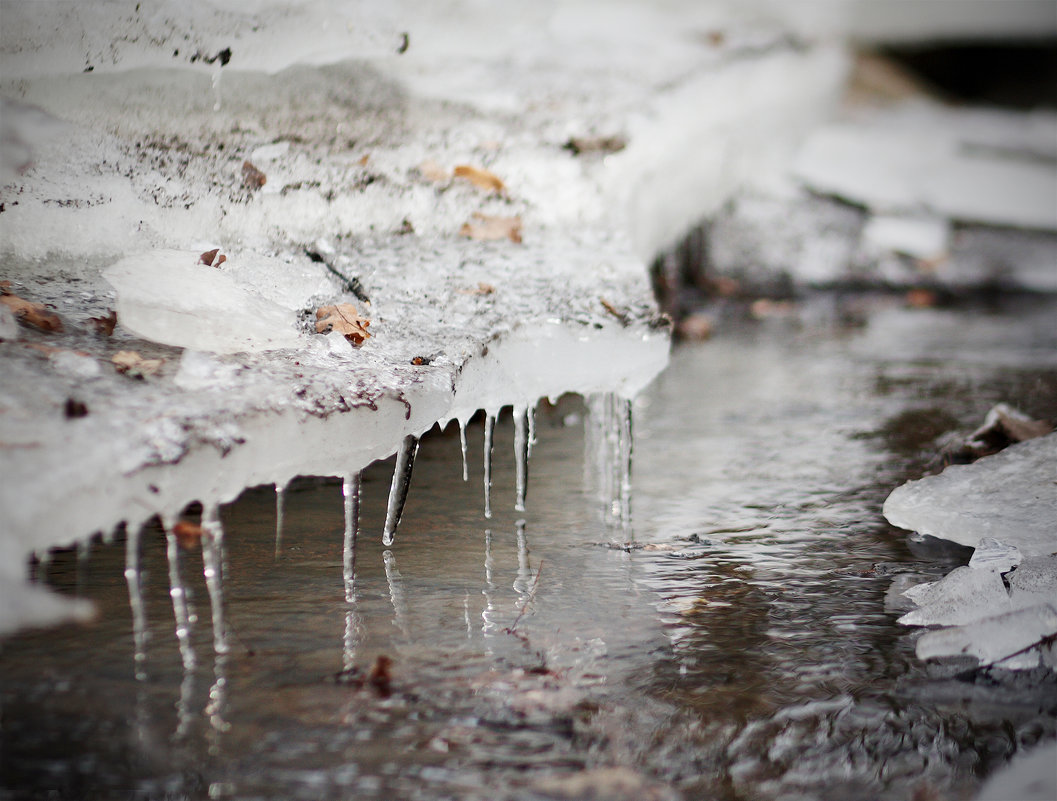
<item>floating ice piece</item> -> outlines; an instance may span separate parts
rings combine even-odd
[[[974,547],[985,537],[991,537],[1019,549],[1024,558],[1047,555],[1057,550],[1057,495],[1053,482],[1055,456],[1057,452],[1057,433],[1009,446],[999,453],[971,464],[950,466],[939,475],[910,482],[896,489],[884,503],[883,514],[895,526]]]
[[[918,657],[923,660],[946,656],[971,656],[977,658],[983,667],[1017,656],[1027,657],[1007,667],[1030,667],[1038,665],[1039,657],[1036,651],[1033,657],[1027,652],[1046,638],[1057,635],[1057,608],[1044,604],[988,618],[967,626],[952,627],[926,633],[918,640],[916,649]]]
[[[117,313],[121,325],[141,337],[164,344],[219,353],[254,352],[297,347],[302,343],[294,312],[270,301],[216,269],[197,263],[198,254],[185,251],[166,250],[149,252],[124,259],[105,271],[104,276],[117,289]]]
[[[1021,563],[1022,556],[1018,548],[1003,543],[991,537],[984,537],[979,542],[969,562],[969,567],[976,569],[986,569],[1004,573]]]
[[[919,107],[912,113],[899,111],[857,123],[843,123],[827,126],[813,133],[798,157],[795,170],[799,178],[815,190],[845,198],[882,212],[916,213],[922,210],[954,220],[1052,231],[1057,230],[1057,195],[1052,191],[1057,179],[1057,169],[1050,160],[1026,158],[1020,147],[1003,148],[978,146],[964,129],[981,124],[971,116],[937,108]],[[1057,130],[1057,118],[1045,118],[1052,131]]]
[[[991,570],[981,570],[966,566],[958,568],[915,598],[920,607],[900,617],[898,622],[905,625],[962,625],[1010,611],[1009,597],[999,572]]]
[[[940,218],[879,215],[871,218],[865,225],[862,236],[864,246],[872,251],[897,253],[919,259],[938,259],[947,253],[950,235],[950,225],[948,221]]]

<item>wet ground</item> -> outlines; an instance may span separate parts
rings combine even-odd
[[[675,351],[668,371],[634,404],[635,452],[631,531],[624,529],[599,497],[598,455],[584,436],[585,406],[575,397],[538,408],[526,513],[515,513],[513,430],[508,413],[497,425],[491,520],[483,516],[480,421],[469,430],[469,481],[464,482],[457,429],[423,438],[404,517],[392,548],[380,544],[393,460],[365,471],[354,587],[343,581],[343,484],[333,479],[302,479],[287,490],[278,537],[274,488],[254,488],[223,510],[223,623],[229,650],[216,654],[200,542],[189,536],[176,549],[193,620],[182,650],[176,636],[166,538],[158,527],[143,531],[141,552],[147,638],[137,666],[125,568],[126,537],[55,555],[35,573],[55,589],[96,600],[100,613],[94,625],[28,632],[4,641],[0,653],[0,798],[72,799],[289,798],[458,798],[962,799],[1014,752],[1057,736],[1057,693],[1052,676],[976,674],[961,665],[924,666],[913,657],[913,637],[885,607],[885,592],[900,572],[935,578],[968,558],[965,548],[915,540],[883,522],[880,505],[894,486],[927,470],[945,433],[975,428],[993,403],[1007,401],[1035,416],[1057,418],[1057,303],[1024,298],[957,309],[905,309],[898,300],[822,297]]]

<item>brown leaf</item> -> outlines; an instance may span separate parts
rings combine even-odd
[[[447,171],[433,160],[426,160],[417,167],[418,171],[425,179],[436,182],[442,182],[447,181],[451,177]]]
[[[473,217],[476,222],[467,222],[460,229],[459,234],[473,239],[486,241],[508,238],[515,243],[519,243],[523,240],[521,234],[522,224],[520,217],[503,217],[487,215],[474,212]]]
[[[64,415],[66,419],[75,419],[82,418],[88,415],[88,409],[85,403],[69,396],[66,401],[64,407]]]
[[[207,266],[213,266],[219,268],[219,266],[227,260],[226,256],[224,254],[220,254],[219,248],[202,253],[198,262]]]
[[[251,190],[255,190],[259,189],[265,185],[267,179],[265,174],[248,160],[245,160],[242,166],[242,172],[243,184]]]
[[[118,372],[134,378],[142,378],[156,373],[163,363],[163,359],[145,359],[135,351],[119,351],[110,358]]]
[[[201,525],[192,522],[187,520],[180,520],[172,526],[172,533],[176,538],[179,545],[185,549],[192,549],[201,539],[203,532]]]
[[[96,332],[103,336],[111,336],[117,324],[117,312],[111,309],[105,317],[95,317],[89,318]]]
[[[356,307],[351,304],[339,304],[320,307],[316,313],[317,321],[315,326],[317,333],[326,333],[332,330],[342,333],[346,339],[356,345],[362,344],[370,335],[366,328],[371,324],[368,319],[361,317]]]
[[[13,294],[1,294],[0,301],[10,309],[18,321],[26,325],[31,326],[43,331],[52,332],[61,332],[63,328],[62,322],[56,314],[50,311],[42,304],[27,301]]]
[[[385,655],[379,655],[376,659],[369,672],[367,678],[367,682],[374,687],[380,696],[385,697],[390,696],[392,676],[391,673],[392,659]]]
[[[457,165],[454,169],[454,176],[468,181],[479,188],[499,193],[503,192],[505,188],[503,181],[495,174],[487,170],[469,165]]]

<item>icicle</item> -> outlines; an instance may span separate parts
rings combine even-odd
[[[515,465],[516,473],[516,498],[514,507],[516,511],[525,511],[525,505],[528,476],[528,466],[529,436],[527,430],[527,421],[528,413],[526,407],[515,407],[513,412],[515,429],[514,440]]]
[[[491,473],[493,446],[493,438],[495,423],[495,415],[486,412],[484,427],[484,513],[486,518],[491,518],[492,514],[490,502],[490,492],[492,484],[491,477]]]
[[[139,549],[141,529],[127,531],[125,579],[128,585],[133,627],[134,657],[134,672],[136,680],[143,681],[148,678],[145,669],[146,653],[146,644],[148,636],[145,608],[142,593]]]
[[[410,637],[406,619],[406,603],[402,581],[402,577],[398,570],[395,557],[391,551],[385,550],[382,555],[386,579],[389,587],[391,603],[394,609],[394,622],[405,637]]]
[[[531,458],[532,450],[537,441],[536,434],[536,413],[537,405],[535,404],[528,407],[528,447],[527,454]]]
[[[179,544],[173,529],[173,520],[163,519],[167,546],[167,554],[170,591],[176,626],[176,634],[182,661],[185,671],[194,671],[196,660],[191,638],[191,622],[187,604],[186,589],[181,576],[179,564]]]
[[[465,423],[461,418],[459,421],[460,437],[460,442],[462,458],[462,470],[463,482],[468,481],[469,476],[468,473],[467,448],[467,437]]]
[[[204,710],[213,731],[209,738],[210,745],[208,750],[211,755],[219,755],[220,751],[219,742],[219,735],[229,729],[230,725],[223,717],[226,705],[227,691],[226,662],[228,658],[227,654],[217,651],[214,662],[214,674],[215,680],[209,691],[209,699]]]
[[[191,703],[193,699],[196,674],[194,670],[185,669],[184,675],[181,684],[179,697],[175,705],[177,713],[177,727],[173,735],[173,741],[182,740],[187,734],[193,721]]]
[[[359,472],[345,476],[343,484],[345,523],[343,546],[343,580],[346,605],[345,626],[343,641],[343,671],[349,671],[355,666],[355,648],[360,636],[361,623],[355,605],[357,597],[355,576],[356,556],[356,542],[358,533],[361,495],[361,474]]]
[[[84,539],[77,542],[76,568],[75,575],[75,595],[78,597],[83,597],[86,578],[87,563],[90,555],[91,543],[89,539]]]
[[[395,534],[401,518],[411,480],[413,468],[419,445],[419,439],[412,435],[407,435],[403,440],[397,456],[388,502],[387,512],[382,539],[383,545],[387,547],[393,544]]]
[[[281,553],[281,546],[285,513],[285,507],[286,485],[275,484],[276,502],[276,519],[275,542],[275,560],[279,561]]]
[[[211,605],[214,641],[214,647],[217,654],[226,653],[229,648],[225,629],[222,591],[223,529],[220,519],[218,506],[214,504],[206,508],[203,512],[201,524],[202,530],[202,538],[203,570]]]

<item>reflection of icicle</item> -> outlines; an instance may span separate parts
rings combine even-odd
[[[412,435],[404,436],[400,449],[398,452],[388,502],[387,512],[382,541],[384,546],[391,546],[402,515],[408,492],[419,444],[418,438]]]
[[[176,634],[182,661],[185,671],[193,671],[196,660],[191,638],[191,622],[187,604],[186,589],[181,576],[179,564],[179,545],[170,519],[163,521],[165,530],[170,588],[170,593],[176,626]]]
[[[193,699],[196,674],[194,670],[185,669],[180,689],[180,694],[175,706],[177,713],[177,727],[172,738],[176,741],[182,740],[187,734],[193,721],[191,703]]]
[[[593,485],[603,506],[607,524],[620,526],[626,535],[631,531],[631,473],[633,438],[631,401],[612,393],[587,397],[588,416],[585,421],[585,478]]]
[[[357,597],[355,576],[356,556],[356,542],[358,533],[361,491],[361,477],[359,472],[345,477],[343,484],[345,523],[343,546],[343,580],[346,605],[345,628],[343,640],[343,670],[347,671],[352,669],[355,663],[355,648],[359,638],[360,621],[355,606]]]
[[[276,516],[275,539],[275,558],[277,562],[281,554],[281,546],[284,522],[285,510],[285,505],[286,485],[275,484],[276,500]]]
[[[204,574],[211,605],[215,652],[219,654],[226,653],[229,649],[225,627],[222,591],[223,529],[220,519],[218,506],[214,504],[206,508],[203,512],[201,523],[202,531],[202,546]]]
[[[142,594],[139,547],[141,529],[127,530],[125,577],[128,585],[133,627],[134,657],[134,672],[136,680],[143,681],[147,679],[145,667],[146,655],[146,644],[148,635],[145,608]]]
[[[492,574],[494,563],[491,553],[492,533],[490,529],[485,531],[485,557],[484,561],[485,575],[485,588],[482,592],[485,597],[485,608],[482,613],[482,633],[487,636],[495,632],[498,626],[495,620],[495,609],[494,592],[496,588]]]
[[[519,597],[517,605],[520,611],[529,600],[532,575],[529,564],[529,551],[525,532],[526,524],[524,520],[518,520],[515,525],[518,556],[518,566],[517,577],[513,584],[513,589],[518,593]]]
[[[515,511],[525,511],[525,505],[528,477],[528,463],[529,441],[527,417],[529,413],[525,407],[515,407],[513,412],[515,429],[514,444],[516,479],[516,490]]]
[[[391,602],[394,609],[394,622],[405,637],[409,636],[406,618],[406,602],[402,582],[402,578],[397,567],[395,557],[391,551],[386,550],[382,553],[386,579],[389,587]]]
[[[528,433],[527,454],[531,458],[532,450],[537,441],[536,434],[536,412],[537,406],[534,404],[529,406],[527,411]]]
[[[460,442],[462,461],[462,472],[463,482],[468,481],[469,476],[468,472],[467,449],[468,446],[465,422],[459,419]]]
[[[631,528],[631,499],[632,491],[631,478],[633,445],[632,408],[631,401],[614,395],[615,413],[618,445],[617,452],[617,480],[619,495],[619,518],[622,529],[627,533]]]
[[[484,465],[484,513],[486,518],[491,518],[492,514],[490,502],[492,456],[493,452],[493,437],[495,425],[495,415],[486,412],[484,427],[484,452],[483,457]]]
[[[78,597],[83,597],[84,593],[88,560],[89,560],[91,544],[90,540],[84,539],[77,542],[77,550],[75,580],[75,595]]]
[[[230,724],[223,718],[226,709],[227,689],[226,666],[228,656],[218,650],[215,657],[214,666],[214,674],[215,680],[209,691],[209,699],[204,710],[211,727],[209,753],[214,756],[220,754],[219,735],[230,729]]]

